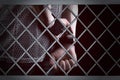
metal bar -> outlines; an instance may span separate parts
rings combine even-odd
[[[37,4],[35,5],[42,4],[120,4],[120,0],[10,0],[12,1],[6,0],[0,0],[0,4],[30,4],[28,5],[32,4],[34,5]]]

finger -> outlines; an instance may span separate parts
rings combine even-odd
[[[60,18],[59,21],[66,26],[70,24],[68,20],[64,18]]]
[[[72,57],[72,60],[73,58],[76,62],[77,60],[77,56],[75,51],[75,47],[74,46],[70,48],[72,49],[69,50],[69,52]]]
[[[71,66],[73,66],[75,63],[71,58],[69,61]]]
[[[71,65],[72,66],[76,66],[74,67],[78,66],[74,63],[76,62],[72,60],[74,59],[70,59],[69,61]]]
[[[50,57],[50,62],[51,66],[54,66],[54,69],[57,69],[57,65],[55,63],[55,57],[53,55],[51,59]]]
[[[60,62],[60,66],[61,66],[63,70],[66,70],[65,63],[65,61],[61,60]]]
[[[65,64],[67,72],[71,67],[71,66],[68,60],[65,60]]]

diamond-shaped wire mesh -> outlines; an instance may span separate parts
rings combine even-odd
[[[120,28],[119,30],[120,22],[120,6],[118,5],[78,5],[78,15],[75,15],[73,11],[69,9],[68,10],[69,5],[65,7],[62,10],[62,5],[52,5],[51,8],[46,5],[44,7],[40,12],[39,9],[37,14],[32,7],[27,5],[23,6],[18,5],[20,6],[4,6],[0,11],[0,75],[120,75]],[[73,45],[74,46],[75,44],[76,55],[77,53],[77,58],[78,58],[76,63],[77,67],[73,66],[72,66],[70,70],[66,71],[59,65],[59,61],[67,54],[69,57],[74,58],[70,55],[69,51],[70,49]],[[69,24],[71,25],[77,18],[76,34],[75,38],[69,28],[71,26],[65,27],[65,25],[61,24],[59,19],[66,9],[67,10],[76,18]],[[74,39],[74,41],[71,46],[71,47],[67,49],[62,44],[59,40],[62,36],[66,34],[66,33],[71,34]],[[58,21],[63,27],[65,29],[58,38],[57,38],[51,30],[51,25],[54,21]],[[44,22],[45,21],[39,18],[44,16],[41,15],[45,12],[46,9],[52,12],[52,15],[55,17],[53,21],[47,27]],[[58,47],[60,47],[65,51],[63,55],[56,61],[55,61],[50,53]],[[53,59],[55,63],[58,67],[60,71],[56,73],[54,69],[54,65],[50,67],[49,59]],[[34,7],[38,8],[40,6],[34,5]]]

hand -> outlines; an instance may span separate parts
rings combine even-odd
[[[70,43],[69,45],[65,45],[64,47],[67,49],[68,49],[70,46],[71,48],[69,49],[69,51],[68,51],[69,53],[72,56],[72,58],[71,57],[69,57],[69,55],[67,53],[65,53],[65,50],[61,48],[56,49],[53,53],[51,53],[51,55],[53,57],[53,59],[50,59],[50,63],[52,66],[54,65],[54,68],[55,70],[58,70],[58,68],[57,65],[55,63],[54,60],[57,61],[60,57],[63,56],[62,59],[58,63],[61,67],[63,70],[68,71],[69,69],[71,69],[72,66],[76,66],[75,61],[77,61],[77,57],[75,52],[75,46],[73,46],[71,47]],[[55,59],[53,60],[53,59]],[[65,55],[64,55],[65,54]],[[63,56],[64,55],[64,56]]]
[[[66,27],[70,24],[67,19],[64,18],[60,18],[58,19],[54,22],[54,26],[53,24],[51,28],[50,26],[50,30],[55,36],[59,36],[61,32],[62,33],[65,29],[65,27]]]

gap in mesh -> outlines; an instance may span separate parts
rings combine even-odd
[[[110,48],[109,52],[110,54],[116,61],[120,59],[120,53],[119,55],[120,49],[120,44],[119,43],[116,43]]]
[[[0,37],[1,37],[0,40],[0,44],[6,51],[7,49],[10,45],[11,45],[14,40],[11,36],[6,30]],[[9,42],[8,40],[9,38]]]
[[[19,67],[15,65],[7,74],[8,75],[24,75],[22,71],[18,68]]]
[[[32,21],[33,21],[34,17],[32,13],[26,8],[18,17],[18,18],[22,23],[23,24],[24,24],[26,28]]]
[[[36,61],[40,58],[42,58],[38,61],[43,61],[44,56],[42,55],[46,52],[45,51],[37,42],[35,43],[34,43],[32,47],[28,50],[28,53],[32,56],[35,61]],[[43,47],[44,47],[44,46],[43,45]]]
[[[79,38],[79,40],[86,49],[89,48],[94,41],[94,39],[91,34],[87,31],[82,35],[83,36]]]
[[[110,46],[114,41],[113,37],[107,32],[105,32],[101,37],[99,40],[102,45],[103,45],[105,49],[109,48]]]
[[[109,6],[116,15],[119,15],[120,13],[120,8],[119,10],[120,6],[120,5],[116,5],[118,4],[114,5],[109,5]]]
[[[80,20],[87,26],[93,21],[95,17],[92,13],[87,7],[79,17]]]
[[[111,25],[109,29],[111,32],[115,37],[119,37],[120,35],[120,31],[119,27],[120,25],[120,21],[119,20],[115,20],[113,24]]]
[[[93,12],[97,15],[105,8],[105,5],[89,5],[89,6]]]
[[[120,60],[119,58],[118,64],[120,65]],[[120,67],[120,66],[119,65],[119,67]]]
[[[1,59],[0,62],[1,65],[0,66],[1,69],[5,72],[15,63],[10,59],[11,58],[7,56],[7,53],[5,53]]]
[[[106,73],[115,63],[110,57],[109,55],[105,54],[103,58],[98,62],[100,65],[104,70]]]
[[[95,37],[99,37],[103,32],[105,29],[103,25],[97,20],[95,20],[95,21],[89,28],[89,29],[93,34]]]
[[[99,17],[99,18],[103,23],[106,27],[113,21],[115,17],[109,9],[108,8],[106,9],[105,10]]]
[[[91,76],[95,75],[98,76],[104,76],[105,75],[103,71],[98,67],[100,66],[95,65],[95,67],[90,71],[88,75]]]
[[[3,75],[4,75],[2,71],[0,71],[0,76]]]
[[[35,65],[28,74],[29,75],[44,75],[44,74],[40,68],[36,65]]]
[[[15,5],[8,8],[12,11],[13,14],[14,12],[14,15],[18,15],[23,9],[25,6],[21,5],[23,6],[19,5]]]
[[[105,51],[104,50],[98,43],[96,43],[90,48],[89,52],[94,59],[97,60],[102,56]]]
[[[23,50],[19,45],[19,44],[15,42],[10,48],[8,51],[8,54],[15,60],[16,60],[22,55],[24,51]]]
[[[82,59],[78,62],[81,67],[87,72],[88,72],[88,71],[95,63],[87,53]]]
[[[113,69],[108,73],[108,75],[113,76],[119,76],[120,74],[120,66],[119,68],[116,64]]]
[[[43,7],[43,5],[33,5],[29,6],[29,7],[36,16],[40,14],[40,12],[44,10],[45,9],[41,7]]]
[[[18,65],[26,72],[31,68],[34,63],[33,62],[29,63],[25,62],[21,63],[23,62],[18,62]]]
[[[76,31],[76,37],[78,38],[85,29],[85,27],[81,24],[79,20],[77,20]]]
[[[7,30],[16,38],[22,33],[24,29],[22,25],[21,25],[17,19],[15,19],[15,21],[9,26]]]
[[[0,59],[4,53],[4,49],[3,51],[2,47],[0,47]]]
[[[73,76],[84,76],[85,75],[83,71],[78,67],[74,67],[68,74],[68,75]]]
[[[83,5],[78,5],[78,16],[80,14],[82,10],[87,6]]]
[[[35,20],[32,24],[28,29],[29,30],[31,34],[33,34],[36,39],[40,36],[45,29],[42,25],[38,20]]]
[[[34,63],[34,62],[28,54],[30,53],[26,54],[28,53],[23,53],[25,54],[21,57],[23,58],[19,58],[21,59],[17,62],[20,63]]]
[[[18,39],[18,42],[22,45],[24,49],[26,49],[32,44],[34,40],[32,36],[26,31],[27,32],[24,32],[22,36]]]
[[[0,41],[0,61],[1,59],[5,53],[5,52],[7,48],[4,47],[4,44],[1,43],[1,38]],[[6,47],[8,47],[7,45]],[[5,50],[4,51],[4,49],[5,49]]]
[[[82,58],[81,57],[85,52],[85,50],[80,46],[78,42],[75,44],[75,49],[77,56],[78,61],[80,59],[78,58]]]
[[[6,8],[6,12],[5,10],[3,14],[2,12],[2,16],[0,22],[1,22],[3,26],[7,27],[12,21],[14,18],[14,17],[10,11]]]
[[[120,58],[117,63],[120,65]]]
[[[2,24],[0,22],[0,36],[6,31]]]

